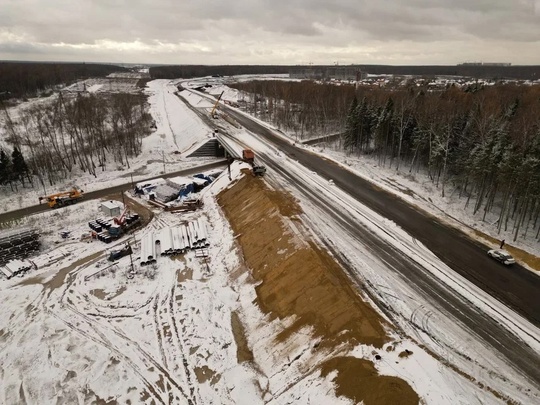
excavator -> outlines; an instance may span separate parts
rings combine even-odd
[[[83,195],[83,190],[73,187],[71,190],[54,194],[47,196],[43,197],[39,197],[40,204],[44,200],[46,200],[50,208],[58,208],[73,204],[82,199]]]

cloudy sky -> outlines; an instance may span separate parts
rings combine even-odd
[[[63,61],[175,64],[408,64],[454,64],[464,62],[510,62],[514,64],[540,64],[540,0],[230,0],[0,0],[0,60]]]

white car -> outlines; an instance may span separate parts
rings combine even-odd
[[[496,249],[492,250],[489,250],[487,255],[497,260],[506,265],[510,265],[515,263],[515,259],[506,251],[501,249]]]

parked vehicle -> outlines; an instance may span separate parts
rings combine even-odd
[[[254,176],[264,176],[266,172],[266,168],[263,166],[254,166],[252,170]]]
[[[72,190],[64,192],[54,194],[44,197],[39,197],[39,201],[46,200],[50,208],[58,208],[76,203],[78,201],[83,198],[83,191],[73,186]]]
[[[131,247],[128,243],[126,246],[121,249],[111,251],[108,258],[109,261],[114,261],[119,259],[130,254],[132,254],[132,249]]]
[[[502,263],[506,265],[511,265],[515,263],[515,259],[506,251],[501,249],[494,249],[488,251],[488,256],[489,256]]]

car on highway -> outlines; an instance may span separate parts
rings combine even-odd
[[[488,255],[496,260],[497,260],[506,265],[511,265],[515,263],[515,259],[506,251],[501,249],[494,249],[488,251]]]

